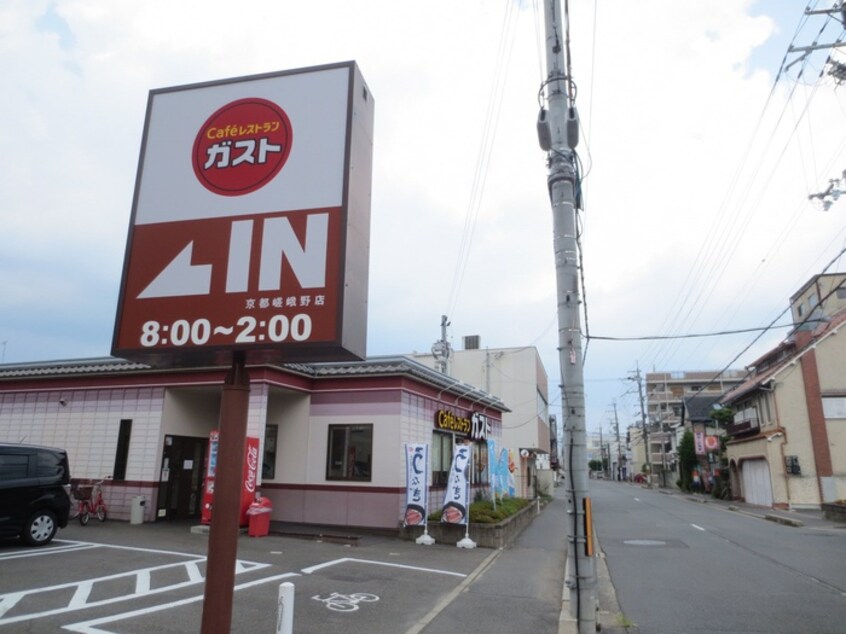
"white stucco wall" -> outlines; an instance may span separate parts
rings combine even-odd
[[[132,419],[132,434],[126,474],[126,480],[156,480],[161,453],[161,429],[164,388],[116,388],[108,389],[11,392],[0,394],[0,441],[7,442],[38,444],[67,449],[72,478],[100,478],[113,473],[119,426],[122,419]]]

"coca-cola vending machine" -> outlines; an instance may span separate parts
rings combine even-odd
[[[246,512],[250,505],[255,499],[256,491],[259,449],[259,439],[255,437],[246,437],[245,455],[242,479],[239,521],[239,526],[248,526],[248,517]],[[213,507],[219,438],[219,432],[215,429],[210,434],[205,470],[205,482],[203,490],[203,501],[201,513],[201,523],[210,525]]]

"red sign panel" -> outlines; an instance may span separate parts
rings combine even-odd
[[[252,362],[338,360],[364,357],[365,338],[372,130],[372,100],[354,64],[350,63],[190,87],[151,92],[112,351],[116,356],[162,365],[227,363],[232,350],[245,351]]]

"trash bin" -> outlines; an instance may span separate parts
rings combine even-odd
[[[271,511],[272,513],[272,505],[269,499],[261,497],[255,500],[246,511],[248,518],[248,535],[251,537],[263,537],[269,534]]]
[[[144,521],[144,514],[146,503],[146,498],[143,496],[136,496],[132,498],[131,505],[130,524],[142,524]]]

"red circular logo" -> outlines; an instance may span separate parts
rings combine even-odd
[[[226,196],[235,196],[247,194],[257,190],[272,180],[285,164],[290,153],[292,141],[292,131],[290,121],[283,109],[273,102],[259,98],[247,98],[232,102],[222,107],[209,117],[198,132],[193,146],[192,159],[194,171],[201,184],[213,193]]]

